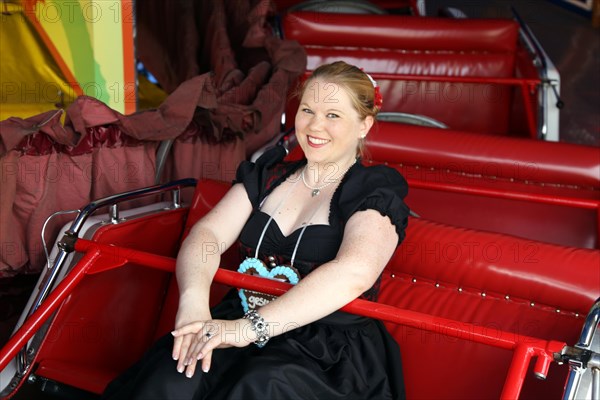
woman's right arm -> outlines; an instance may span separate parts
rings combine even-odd
[[[236,241],[252,210],[252,206],[242,184],[235,184],[215,207],[193,226],[189,234],[183,243],[177,258],[176,275],[180,293],[180,297],[191,296],[202,296],[201,300],[205,300],[208,305],[208,290],[220,261],[220,255]]]
[[[180,296],[175,328],[197,321],[203,321],[210,320],[209,302],[210,286],[220,263],[220,255],[236,241],[244,225],[252,212],[252,206],[244,186],[238,183],[234,185],[214,208],[193,226],[189,234],[183,243],[177,258],[176,269],[176,275]],[[179,361],[177,368],[182,373],[184,369],[184,363],[191,338],[184,337],[174,339],[173,358]]]

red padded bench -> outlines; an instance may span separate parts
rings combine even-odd
[[[600,292],[599,271],[600,251],[577,249],[535,242],[508,236],[447,226],[411,218],[405,242],[398,249],[384,272],[379,302],[441,318],[453,318],[458,326],[468,324],[525,335],[574,343],[578,337],[585,314]],[[117,269],[86,276],[62,304],[34,366],[35,373],[42,377],[96,393],[140,355],[154,339],[172,329],[176,307],[177,291],[170,273],[145,268],[139,263],[129,263]],[[510,351],[471,342],[469,336],[459,339],[446,336],[443,329],[438,332],[422,331],[417,327],[389,325],[389,329],[401,346],[409,398],[498,398],[511,355]],[[184,208],[149,217],[101,227],[92,239],[175,257],[177,244],[197,219],[204,215],[226,191],[229,185],[212,181],[200,181],[186,221]],[[526,379],[522,398],[559,398],[567,367],[552,366],[547,382]],[[225,257],[223,267],[236,269],[235,249]],[[215,302],[223,291],[218,289],[213,292]]]
[[[577,342],[585,314],[600,295],[600,251],[550,245],[505,235],[458,228],[419,219],[410,219],[406,238],[384,271],[379,302],[455,321],[450,327],[440,325],[439,330],[427,331],[418,328],[388,324],[388,328],[401,346],[408,399],[499,399],[513,352],[471,342],[476,332],[468,331],[459,339],[444,335],[453,328],[460,328],[469,323],[486,331],[502,330],[516,334],[563,341],[569,344]],[[535,379],[530,367],[520,399],[560,399],[568,367],[552,364],[546,382]]]
[[[366,164],[386,164],[400,171],[410,184],[407,203],[415,213],[427,219],[452,225],[515,235],[534,240],[583,248],[600,248],[600,149],[589,146],[494,136],[379,121],[368,135]],[[290,154],[291,159],[302,158],[302,150],[297,146]]]
[[[526,238],[577,247],[600,248],[600,149],[589,146],[480,135],[454,131],[448,132],[433,128],[381,122],[371,132],[367,145],[372,163],[385,163],[399,170],[408,179],[410,188],[407,202],[416,213],[428,219],[453,225],[518,235]]]
[[[384,99],[383,111],[393,111],[427,116],[445,124],[452,129],[492,134],[537,137],[537,118],[534,109],[539,81],[534,69],[516,64],[529,62],[518,48],[519,27],[515,21],[496,19],[452,19],[428,17],[411,17],[388,15],[360,15],[296,12],[284,15],[282,25],[285,38],[296,40],[306,49],[308,57],[307,70],[312,71],[319,65],[341,59],[361,67],[373,75],[380,85]],[[295,115],[295,104],[289,104],[288,115]],[[520,112],[528,107],[528,115]]]
[[[500,234],[454,227],[421,219],[411,218],[405,242],[397,250],[384,272],[379,302],[456,321],[457,326],[466,323],[542,338],[575,343],[578,339],[585,315],[600,293],[600,251],[558,246]],[[445,336],[443,328],[438,332],[430,332],[411,327],[388,324],[388,328],[401,346],[408,399],[448,398],[498,399],[500,395],[512,353],[485,345]],[[547,381],[538,381],[531,372],[524,385],[522,399],[560,398],[568,368],[553,365]],[[207,181],[199,183],[185,231],[215,203],[215,195],[226,188],[214,182]],[[162,317],[160,334],[168,332],[173,325],[176,302],[171,300]],[[235,268],[238,264],[235,250],[229,253],[223,265]],[[229,288],[215,285],[212,299],[216,299]],[[172,286],[171,299],[176,298],[176,288]]]

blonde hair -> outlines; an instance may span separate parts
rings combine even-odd
[[[316,79],[322,80],[329,83],[334,83],[339,85],[345,89],[350,98],[352,105],[359,115],[360,119],[363,120],[370,116],[375,120],[377,115],[380,110],[375,104],[375,88],[372,81],[367,74],[357,67],[342,61],[337,61],[332,63],[322,65],[315,69],[309,78],[300,85],[295,94],[300,99],[304,94],[310,82]],[[364,155],[364,139],[360,139],[358,145],[357,154]]]

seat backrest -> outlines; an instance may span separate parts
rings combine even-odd
[[[474,135],[468,132],[386,122],[378,122],[371,131],[367,143],[369,158],[376,161],[413,166],[421,166],[421,174],[415,178],[422,180],[431,180],[435,174],[429,175],[426,171],[431,169],[463,173],[469,174],[469,181],[475,181],[478,176],[481,182],[488,180],[493,177],[510,181],[515,185],[526,183],[532,192],[535,185],[545,184],[563,191],[566,195],[578,197],[589,197],[593,191],[600,191],[600,150],[596,147],[557,142],[534,141],[517,138]],[[577,189],[580,195],[575,195],[570,189]]]
[[[495,84],[489,80],[485,83],[463,83],[444,80],[444,77],[508,78],[514,76],[518,31],[518,25],[514,21],[497,19],[473,20],[387,15],[358,15],[297,12],[284,15],[282,24],[286,39],[297,40],[308,52],[307,70],[312,71],[319,65],[339,60],[344,60],[374,74],[380,73],[399,76],[439,77],[434,82],[415,79],[377,79],[384,98],[383,111],[395,111],[431,117],[455,129],[496,134],[508,134],[513,91],[511,87]],[[296,112],[292,103],[287,111]]]
[[[539,241],[584,248],[600,248],[600,161],[599,150],[591,146],[474,134],[473,133],[378,121],[368,135],[364,165],[385,164],[398,170],[409,182],[409,191],[406,202],[415,213],[427,219],[452,225],[515,235]],[[299,159],[303,157],[302,149],[298,146],[290,152],[289,159]]]
[[[198,181],[183,230],[182,241],[186,238],[193,226],[216,205],[229,189],[231,185],[220,181],[205,179]],[[155,334],[155,340],[172,330],[174,325],[178,305],[179,293],[176,280],[172,279],[168,287]],[[222,255],[221,262],[221,266],[227,268],[232,268],[239,265],[239,252],[235,245]],[[210,297],[211,305],[215,305],[230,288],[219,284],[213,284],[211,287],[211,293]]]
[[[500,330],[543,339],[563,341],[572,346],[578,340],[585,316],[600,293],[600,251],[551,245],[510,236],[453,227],[419,219],[410,219],[406,238],[384,271],[379,302],[437,317],[455,320],[457,328],[464,328],[466,323],[492,330]],[[431,398],[442,399],[499,399],[513,352],[469,341],[468,333],[459,339],[445,335],[448,327],[441,325],[438,332],[426,331],[413,326],[402,326],[390,324],[388,328],[400,345],[408,398],[427,399]],[[546,381],[536,380],[530,370],[524,385],[521,399],[560,398],[568,367],[552,365]]]
[[[512,234],[536,240],[584,248],[600,248],[600,157],[597,147],[505,137],[498,137],[409,125],[381,122],[372,130],[366,147],[373,164],[384,163],[399,170],[409,182],[409,194],[406,200],[411,209],[425,218],[453,225]],[[444,185],[454,186],[456,191],[445,190]],[[484,190],[489,194],[478,194],[473,190]],[[512,193],[517,197],[505,197]]]
[[[157,311],[162,308],[165,293],[173,274],[144,267],[135,263],[129,263],[119,268],[94,275],[86,275],[58,310],[36,359],[36,375],[95,393],[100,393],[111,379],[138,360],[154,340],[154,330],[159,319]],[[126,220],[118,224],[104,224],[87,232],[85,238],[103,244],[121,246],[163,256],[175,257],[177,251],[188,208],[180,208]]]

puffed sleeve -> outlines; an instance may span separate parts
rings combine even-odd
[[[399,238],[398,245],[404,240],[410,210],[404,201],[408,191],[408,184],[402,175],[394,169],[383,165],[368,167],[360,167],[355,170],[340,194],[339,205],[341,216],[345,222],[356,212],[371,209],[378,211],[381,215],[389,217],[396,230]]]
[[[286,150],[281,146],[276,146],[262,154],[255,162],[243,161],[238,167],[236,174],[236,178],[232,183],[242,183],[245,188],[252,205],[255,209],[259,207],[261,198],[269,178],[268,171],[283,160],[286,155]]]

